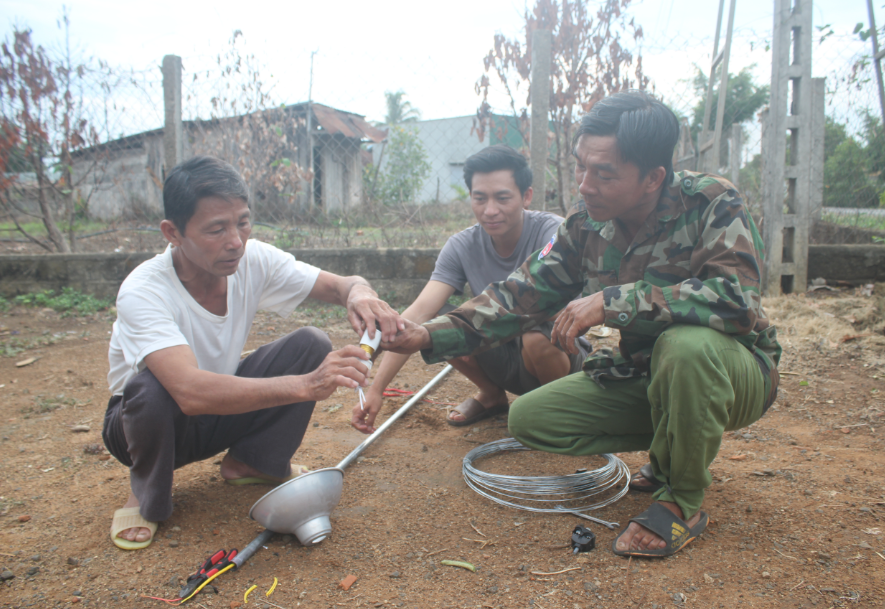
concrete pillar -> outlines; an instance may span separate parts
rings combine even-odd
[[[729,155],[731,179],[732,184],[739,189],[739,173],[740,169],[743,143],[742,140],[743,130],[741,124],[733,124],[730,142],[730,148]]]
[[[772,41],[772,68],[770,109],[765,115],[763,137],[763,195],[765,258],[763,277],[763,290],[768,295],[777,295],[783,292],[804,292],[807,285],[808,238],[814,194],[814,180],[822,179],[813,168],[812,144],[822,146],[824,138],[813,138],[814,131],[823,127],[818,108],[816,122],[814,109],[823,101],[815,98],[823,90],[821,85],[814,85],[811,78],[812,24],[812,0],[774,0],[774,19]]]
[[[825,78],[812,78],[811,121],[811,180],[809,210],[809,222],[811,227],[821,219],[823,203],[824,179],[824,154],[825,124],[826,82]]]
[[[538,209],[546,209],[546,178],[548,155],[549,111],[552,44],[552,31],[538,29],[533,32],[532,40],[531,73],[531,122],[530,145],[530,165],[532,170],[534,198],[532,207]]]
[[[162,64],[165,115],[164,136],[164,169],[167,174],[174,166],[183,161],[184,152],[182,118],[182,63],[180,57],[173,55],[165,55]]]

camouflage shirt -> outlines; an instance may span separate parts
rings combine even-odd
[[[433,346],[421,352],[428,364],[493,348],[543,323],[575,299],[603,291],[606,325],[621,330],[619,354],[609,349],[597,349],[584,361],[584,371],[597,381],[646,375],[656,337],[672,323],[703,325],[731,335],[754,355],[763,373],[768,397],[766,407],[775,399],[779,376],[776,367],[782,353],[774,329],[762,309],[760,292],[762,240],[734,185],[721,177],[685,171],[675,173],[672,184],[663,190],[658,204],[630,244],[618,221],[594,222],[581,203],[573,209],[548,246],[534,254],[505,280],[488,286],[482,294],[446,315],[426,322]]]

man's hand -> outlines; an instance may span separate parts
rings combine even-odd
[[[432,346],[432,341],[429,331],[423,326],[403,318],[404,325],[403,329],[396,333],[391,341],[383,339],[380,346],[383,350],[401,354],[411,354],[421,350]]]
[[[404,321],[396,311],[385,302],[379,299],[374,290],[367,285],[357,284],[352,286],[348,294],[346,304],[348,320],[359,336],[367,329],[370,337],[374,338],[377,321],[380,326],[382,335],[382,342],[392,341],[398,330],[405,329]]]
[[[572,301],[561,311],[556,319],[551,335],[551,343],[555,344],[559,343],[560,347],[568,353],[575,354],[580,353],[575,343],[576,339],[584,334],[590,328],[604,323],[605,319],[603,292],[601,291],[590,296]]]
[[[365,391],[365,411],[359,403],[353,408],[352,413],[351,425],[356,429],[365,434],[369,434],[375,432],[374,422],[383,402],[383,398],[381,390],[375,390],[373,384],[372,388]]]
[[[315,401],[319,401],[329,398],[338,386],[355,389],[367,385],[367,374],[369,369],[363,362],[369,359],[368,354],[357,346],[349,345],[339,350],[329,353],[319,367],[311,373],[306,375],[310,394]]]

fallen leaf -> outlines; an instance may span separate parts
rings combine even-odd
[[[28,358],[19,362],[15,363],[16,367],[22,367],[27,366],[34,363],[34,362],[38,361],[39,358],[33,357],[32,358]]]
[[[738,461],[742,461],[747,459],[747,455],[745,454],[737,454],[739,455],[734,455],[730,457],[729,456],[729,460]]]
[[[18,521],[22,523],[27,522],[31,520],[31,516],[29,515],[22,515],[18,517]]]
[[[703,576],[705,583],[709,584],[713,584],[715,580],[709,575],[705,573]]]
[[[99,460],[104,461],[108,460],[110,459],[110,455],[106,454],[103,454],[98,457]]]
[[[874,535],[878,535],[882,532],[879,528],[869,528],[867,529],[863,529],[863,532],[867,534]],[[21,521],[21,516],[20,519]]]
[[[840,431],[844,434],[848,434],[850,433],[850,429],[847,427],[843,427]]]

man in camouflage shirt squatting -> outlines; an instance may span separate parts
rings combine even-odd
[[[628,91],[602,99],[582,120],[575,139],[576,177],[583,203],[572,210],[549,246],[531,256],[517,271],[454,311],[418,326],[410,322],[394,343],[381,346],[400,353],[420,350],[428,364],[494,347],[528,331],[560,311],[551,338],[573,353],[575,338],[600,323],[621,331],[619,353],[600,348],[585,360],[582,373],[572,374],[520,397],[510,407],[509,428],[514,437],[530,448],[563,454],[582,455],[648,450],[650,462],[631,479],[631,489],[654,493],[655,502],[615,539],[612,550],[618,555],[665,556],[678,551],[703,531],[709,518],[700,508],[711,479],[708,467],[718,453],[724,431],[742,428],[758,420],[776,398],[781,347],[760,303],[762,242],[736,188],[722,177],[672,170],[672,155],[678,136],[678,122],[670,110],[644,92]]]

